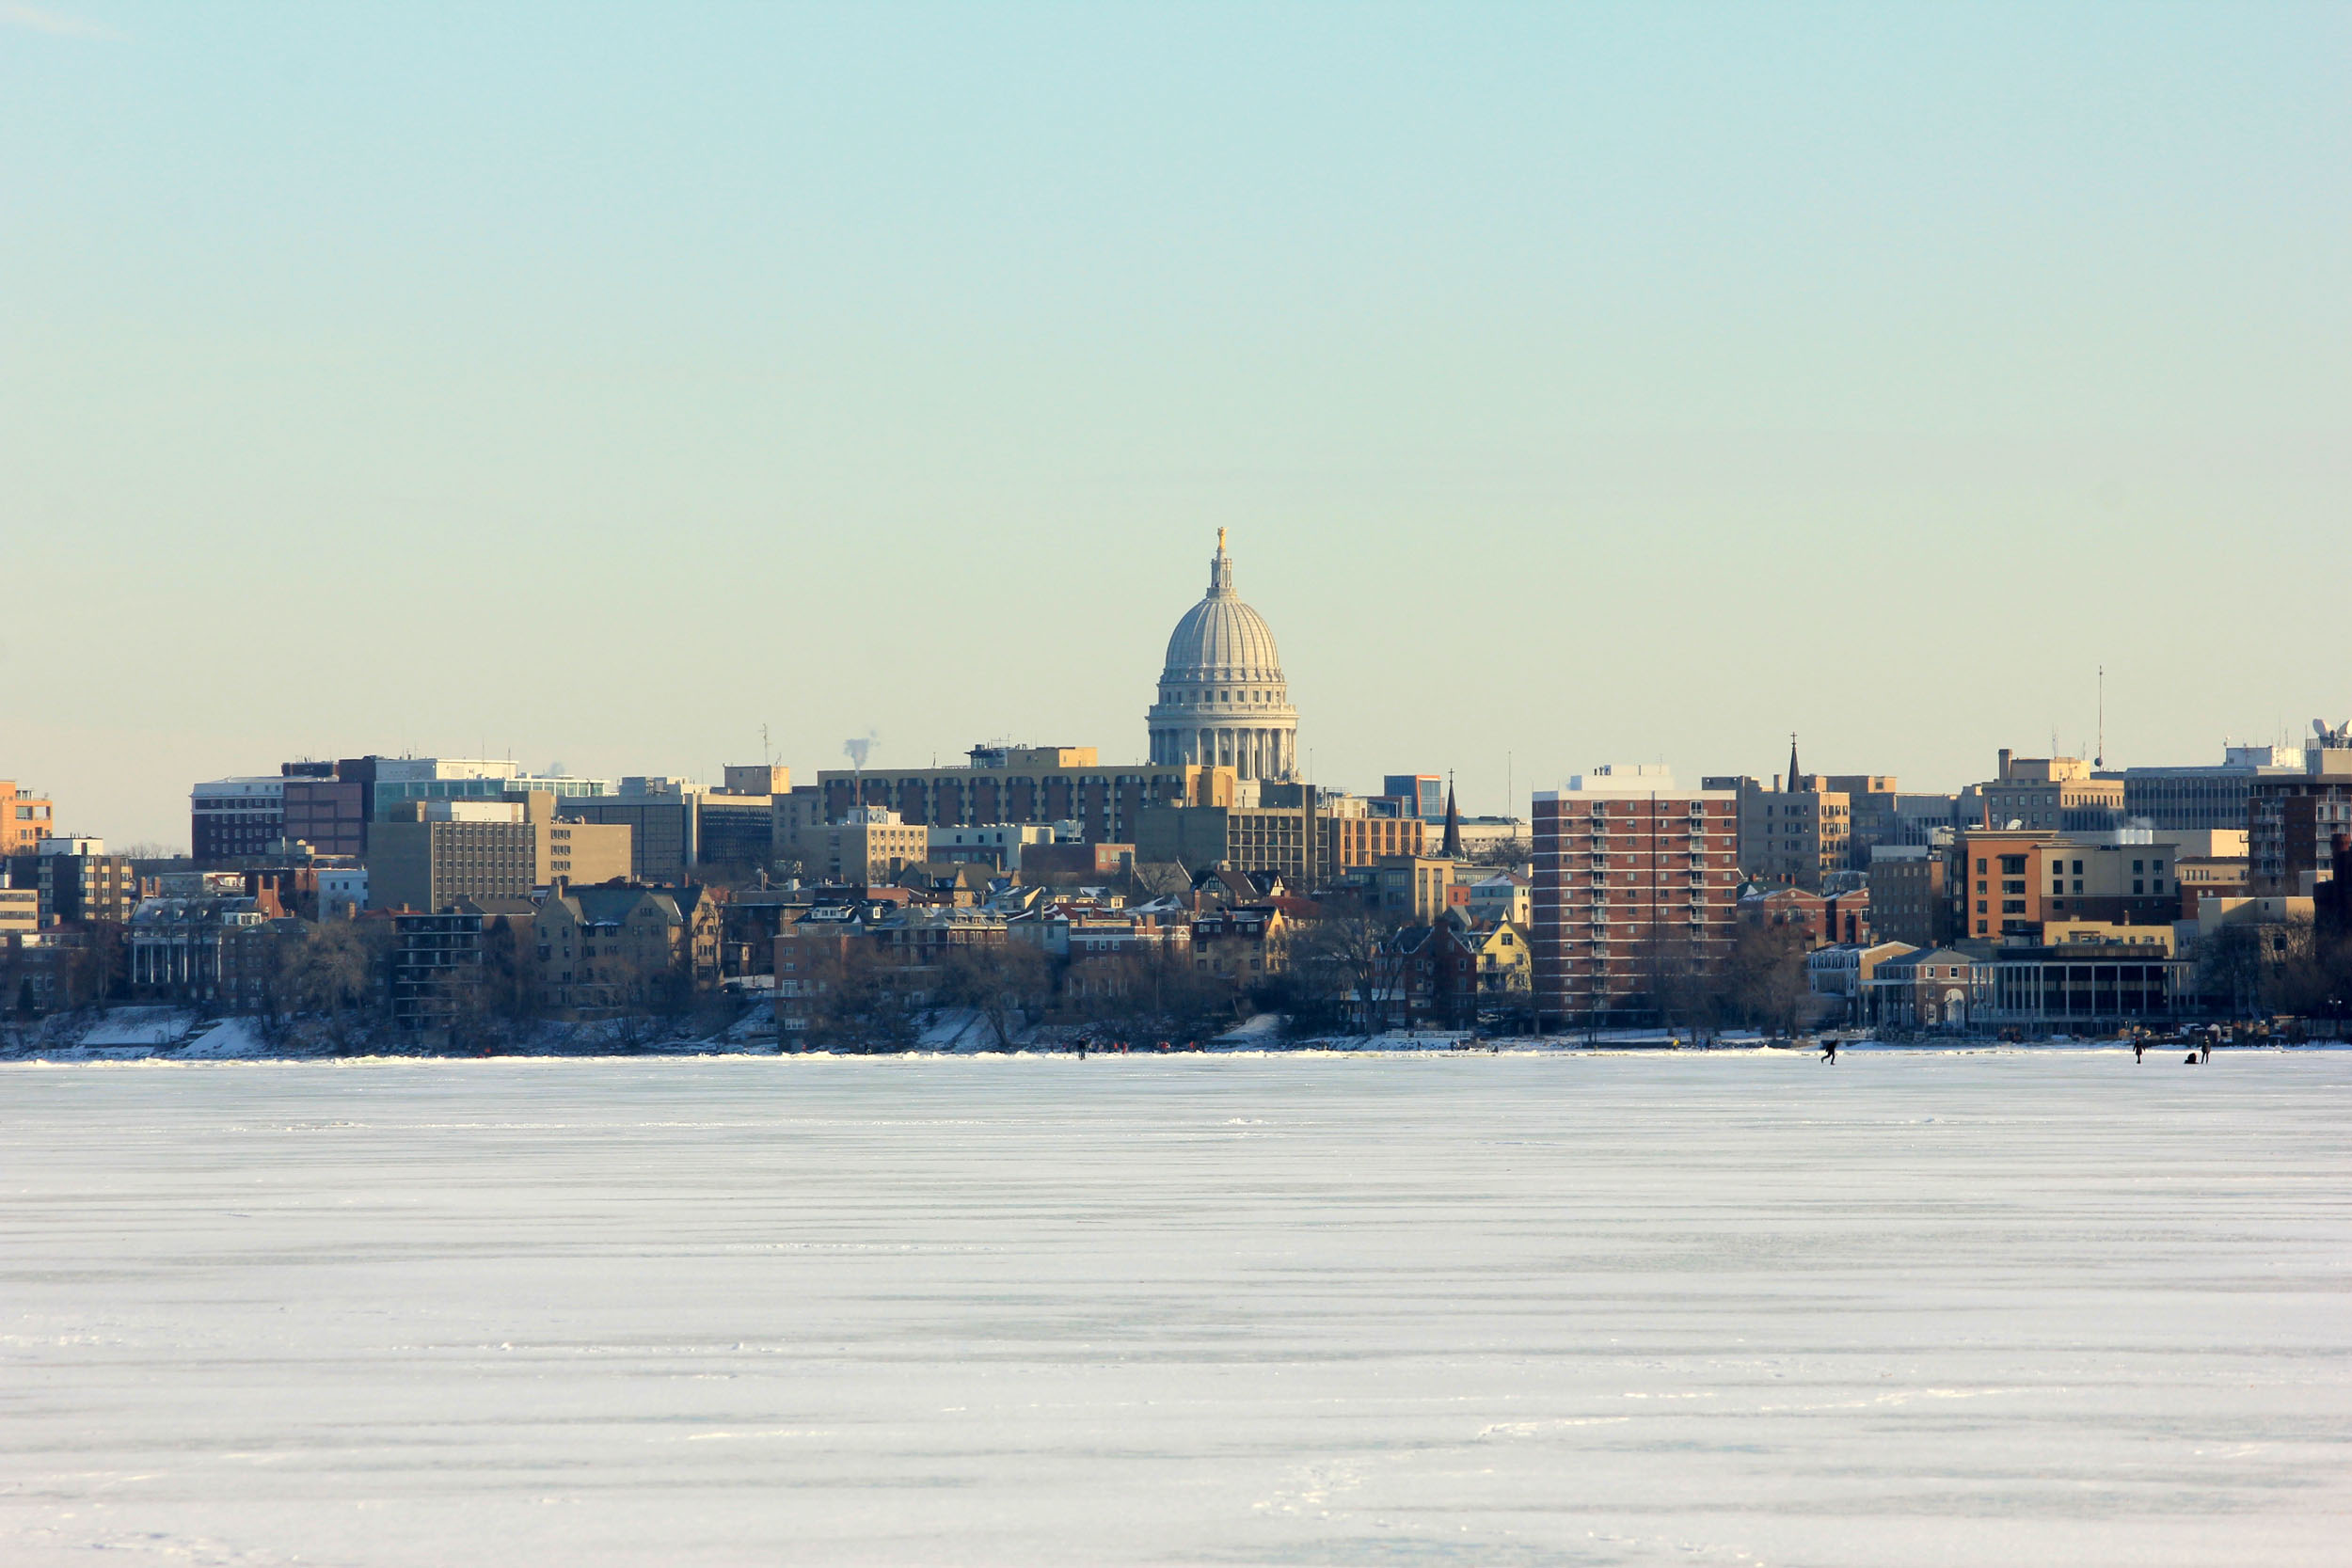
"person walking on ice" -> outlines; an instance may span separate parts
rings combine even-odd
[[[1836,1062],[1839,1043],[1834,1038],[1825,1040],[1820,1061],[1834,1065]]]

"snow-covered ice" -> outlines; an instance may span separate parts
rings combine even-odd
[[[2352,1555],[2352,1053],[2218,1053],[2210,1066],[2081,1051],[1955,1053],[1502,1055],[84,1064],[0,1066],[0,1561],[436,1565],[723,1563],[2323,1564]]]

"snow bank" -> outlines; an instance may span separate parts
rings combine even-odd
[[[185,1037],[198,1021],[194,1010],[159,1006],[110,1007],[76,1042],[85,1049],[157,1048],[174,1045]]]
[[[252,1059],[271,1055],[275,1049],[262,1032],[257,1019],[233,1017],[220,1021],[181,1048],[175,1054],[180,1058],[193,1060]]]

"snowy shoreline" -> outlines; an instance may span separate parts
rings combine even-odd
[[[739,1062],[824,1063],[1080,1062],[1074,1051],[1023,1048],[1004,1051],[799,1052],[714,1046],[709,1042],[678,1042],[632,1052],[535,1050],[480,1053],[429,1052],[337,1054],[277,1050],[203,1054],[170,1049],[100,1047],[0,1055],[0,1067],[172,1066],[176,1067],[456,1065],[568,1065]],[[1353,1043],[1308,1042],[1287,1047],[1208,1047],[1199,1050],[1089,1051],[1084,1063],[1145,1061],[1458,1060],[1484,1058],[1720,1060],[1819,1059],[1818,1045],[1739,1042],[1674,1046],[1534,1039],[1459,1047],[1424,1041],[1394,1043],[1375,1038]],[[2025,1042],[1973,1040],[1906,1042],[1841,1042],[1837,1057],[1894,1057],[2131,1055],[2131,1044],[2114,1040]],[[2327,1053],[2352,1049],[2342,1040],[2231,1044],[2217,1049],[2216,1057]],[[2169,1041],[2147,1049],[2148,1066],[2170,1060],[2182,1045]]]
[[[251,1017],[203,1018],[188,1009],[148,1006],[113,1008],[96,1017],[0,1037],[0,1063],[176,1062],[613,1061],[796,1057],[816,1060],[1081,1059],[1073,1032],[1053,1026],[1024,1029],[1008,1049],[957,1010],[945,1011],[912,1050],[869,1052],[831,1050],[783,1051],[756,1010],[717,1034],[660,1038],[615,1036],[607,1025],[548,1023],[516,1037],[465,1044],[429,1043],[420,1036],[373,1031],[340,1037],[298,1022],[271,1027]],[[1286,1037],[1276,1015],[1261,1015],[1221,1036],[1191,1047],[1132,1042],[1124,1052],[1089,1041],[1084,1059],[1168,1057],[1313,1058],[1518,1056],[1813,1057],[1835,1038],[1838,1054],[2129,1053],[2134,1044],[2112,1037],[2011,1041],[1973,1035],[1883,1039],[1833,1034],[1774,1038],[1741,1031],[1696,1040],[1654,1030],[1627,1029],[1533,1037],[1483,1037],[1466,1030],[1396,1030],[1375,1036]],[[2255,1040],[2219,1045],[2224,1052],[2340,1049],[2343,1040]],[[2151,1058],[2184,1050],[2186,1040],[2146,1041]]]

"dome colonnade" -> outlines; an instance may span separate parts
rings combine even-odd
[[[1169,640],[1157,701],[1148,714],[1151,761],[1156,765],[1231,766],[1242,779],[1286,781],[1297,777],[1295,710],[1290,705],[1275,640],[1263,618],[1235,595],[1232,564],[1220,529],[1207,594],[1180,620]]]

